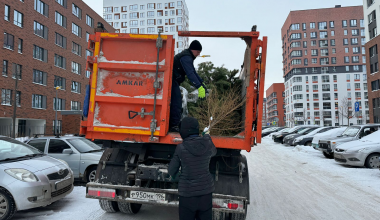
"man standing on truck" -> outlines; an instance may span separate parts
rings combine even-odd
[[[198,96],[201,100],[205,98],[206,89],[204,85],[202,80],[197,73],[194,66],[194,61],[200,54],[202,50],[202,46],[199,41],[195,40],[191,43],[189,48],[174,56],[173,73],[172,88],[171,95],[170,118],[169,124],[170,126],[169,132],[179,132],[178,126],[180,122],[181,118],[181,114],[182,102],[181,92],[179,86],[185,79],[186,74],[194,87],[198,89]]]
[[[180,127],[180,134],[183,140],[183,143],[177,145],[173,158],[169,165],[168,172],[172,178],[179,175],[179,182],[178,186],[179,198],[179,220],[212,220],[212,193],[215,188],[213,178],[209,171],[209,165],[211,158],[216,155],[217,150],[211,139],[210,135],[206,134],[202,138],[199,134],[199,124],[196,118],[187,117],[182,120]],[[178,170],[181,166],[181,171]]]

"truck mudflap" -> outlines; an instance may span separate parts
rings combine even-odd
[[[105,184],[93,183],[94,182],[86,184],[86,198],[112,201],[119,202],[123,202],[141,204],[146,204],[173,207],[178,207],[179,203],[178,194],[178,189],[168,189],[148,188],[133,186],[129,186]],[[217,194],[213,193],[213,211],[229,213],[245,214],[249,200],[245,197]]]

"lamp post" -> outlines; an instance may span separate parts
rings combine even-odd
[[[55,89],[56,89],[56,93],[55,106],[55,116],[54,131],[54,135],[56,135],[58,121],[57,118],[57,111],[58,95],[58,90],[61,89],[61,86],[56,86]]]
[[[13,115],[12,120],[13,118],[13,129],[12,138],[16,138],[16,124],[15,126],[16,121],[16,117],[17,103],[17,92],[18,80],[18,76],[17,69],[16,67],[15,76],[15,85],[14,96],[14,100],[13,105],[14,103]]]

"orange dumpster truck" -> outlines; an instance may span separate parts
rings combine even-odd
[[[103,140],[104,152],[97,167],[95,182],[91,182],[86,185],[86,197],[99,200],[101,208],[107,212],[122,212],[136,215],[143,204],[175,207],[179,205],[178,189],[178,177],[171,177],[166,171],[175,151],[176,145],[183,141],[178,133],[169,133],[169,124],[172,76],[175,42],[172,35],[152,35],[97,32],[90,36],[88,47],[94,51],[93,56],[87,58],[87,70],[91,71],[90,84],[87,91],[88,103],[88,114],[81,122],[80,133],[88,139]],[[250,32],[224,32],[180,31],[178,36],[225,38],[240,38],[246,43],[245,54],[242,54],[243,63],[240,76],[243,81],[242,96],[244,96],[243,117],[244,128],[238,135],[229,137],[211,136],[217,149],[217,154],[210,160],[210,172],[214,178],[215,190],[213,194],[213,219],[246,219],[247,210],[250,200],[248,162],[242,151],[250,152],[252,147],[261,141],[261,134],[265,71],[267,47],[267,37],[259,38],[259,33],[254,25]]]

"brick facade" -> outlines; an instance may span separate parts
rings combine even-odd
[[[43,15],[35,10],[35,1],[29,0],[25,1],[13,0],[0,0],[0,9],[3,15],[5,10],[6,5],[10,7],[9,21],[5,21],[4,16],[0,19],[0,28],[3,33],[7,33],[14,36],[14,49],[12,50],[2,47],[0,55],[1,68],[3,69],[3,61],[8,60],[8,76],[0,75],[0,89],[6,89],[15,90],[15,80],[12,76],[12,63],[22,65],[21,80],[18,81],[18,89],[21,93],[20,105],[17,109],[17,119],[38,119],[45,120],[47,126],[52,126],[55,115],[53,108],[53,99],[57,95],[54,86],[54,80],[56,75],[66,79],[66,88],[63,90],[58,90],[58,98],[65,99],[65,110],[71,110],[71,101],[76,101],[81,103],[80,109],[83,109],[83,102],[85,94],[85,87],[89,81],[85,71],[86,65],[87,33],[92,34],[98,22],[104,23],[105,28],[110,32],[115,31],[109,24],[87,5],[82,0],[62,0],[67,3],[65,8],[56,1],[50,0],[42,1],[48,5],[48,16]],[[32,95],[34,94],[46,96],[46,109],[40,109],[32,108]],[[33,58],[33,52],[34,44],[48,51],[47,63]],[[37,84],[33,82],[33,71],[34,69],[48,73],[46,85]],[[0,119],[8,119],[13,117],[13,106],[1,104],[0,107]],[[48,28],[48,35],[46,39],[34,34],[34,20]],[[66,70],[55,66],[55,53],[66,58]],[[55,23],[55,13],[56,11],[66,17],[66,28]],[[15,10],[23,14],[23,26],[22,28],[14,24],[14,16]],[[56,33],[66,37],[66,49],[55,44],[56,40]],[[72,22],[82,28],[81,38],[72,33]],[[76,55],[72,51],[72,42],[81,45],[81,56]],[[73,73],[71,67],[72,61],[81,64],[80,74]],[[72,81],[79,82],[81,85],[80,93],[72,92],[71,87]],[[72,3],[81,9],[81,19],[74,15],[72,11]],[[23,39],[23,49],[21,54],[17,51],[18,39]],[[93,28],[86,24],[86,15],[90,16],[93,20]],[[62,116],[58,113],[58,120],[62,120]],[[12,93],[12,101],[14,96],[14,91]]]
[[[284,118],[285,114],[284,104],[285,104],[283,95],[285,88],[284,83],[273,83],[266,91],[266,104],[267,108],[266,112],[267,116],[267,122],[272,124],[270,125],[273,126],[273,121],[276,121],[276,126],[285,126],[285,122]]]

